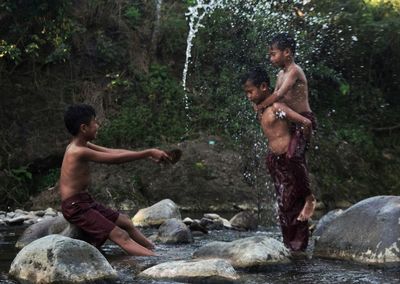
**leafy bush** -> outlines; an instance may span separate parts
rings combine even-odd
[[[134,5],[127,7],[124,13],[124,15],[127,19],[131,27],[137,27],[140,22],[141,17],[141,13],[139,9],[135,6]]]
[[[130,97],[125,101],[118,114],[102,127],[99,134],[99,139],[104,143],[110,145],[124,145],[145,146],[154,145],[159,143],[178,140],[185,135],[187,122],[187,118],[185,113],[183,92],[179,82],[172,78],[166,66],[152,65],[148,74],[139,76],[136,88],[128,88],[126,92],[130,93]]]

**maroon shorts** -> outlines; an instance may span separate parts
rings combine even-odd
[[[277,198],[279,219],[283,237],[284,244],[293,251],[305,250],[308,244],[309,233],[307,221],[299,221],[297,218],[305,205],[306,199],[311,193],[308,173],[305,161],[302,157],[294,156],[290,158],[285,154],[278,155],[269,150],[267,155],[266,164],[275,186]]]
[[[115,223],[119,215],[119,213],[95,201],[88,192],[83,192],[72,196],[63,201],[61,206],[63,215],[66,220],[82,229],[86,235],[85,241],[86,241],[99,248],[108,239],[110,232],[116,227]]]

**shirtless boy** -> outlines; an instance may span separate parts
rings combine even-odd
[[[273,94],[257,105],[257,111],[262,111],[266,107],[278,102],[286,104],[289,108],[312,121],[312,130],[316,131],[316,118],[310,107],[308,99],[308,85],[306,77],[301,67],[294,62],[296,47],[296,43],[292,36],[285,33],[281,33],[272,38],[269,49],[271,64],[282,69],[278,74],[276,85]],[[312,135],[312,131],[304,131],[302,124],[292,123],[290,125],[291,139],[287,153],[288,158],[295,156],[298,157],[307,169],[306,158],[306,152]],[[315,198],[312,193],[307,199],[306,205],[299,216],[299,220],[307,220],[313,215],[315,208]],[[278,108],[283,104],[275,105]]]
[[[64,117],[66,127],[73,137],[65,152],[61,169],[60,183],[60,189],[62,204],[62,212],[66,220],[82,229],[87,237],[87,241],[97,247],[101,246],[108,238],[117,244],[130,255],[149,256],[155,255],[153,251],[154,246],[138,229],[134,227],[129,217],[104,206],[94,200],[87,191],[90,183],[89,162],[113,164],[123,163],[146,158],[150,158],[156,161],[161,161],[169,158],[165,152],[157,149],[149,149],[141,151],[134,151],[119,149],[111,149],[99,146],[89,142],[95,139],[99,126],[95,119],[96,114],[94,108],[85,104],[78,104],[67,107]]]
[[[280,224],[282,232],[284,244],[293,251],[301,251],[305,250],[308,244],[309,233],[308,228],[308,220],[300,218],[306,204],[306,198],[311,195],[307,170],[301,160],[297,156],[288,157],[287,153],[289,149],[292,134],[291,133],[289,123],[292,122],[302,126],[304,133],[311,131],[312,121],[294,111],[286,105],[282,103],[274,103],[273,105],[263,109],[263,111],[259,113],[259,117],[262,129],[268,141],[267,166],[274,183],[277,194]],[[249,100],[254,103],[255,107],[272,95],[269,92],[269,79],[265,70],[258,68],[248,73],[243,77],[242,82],[245,92]]]

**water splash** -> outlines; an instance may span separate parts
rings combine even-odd
[[[231,79],[231,86],[237,86],[237,80],[233,74],[243,73],[243,67],[248,68],[247,63],[264,63],[268,73],[273,74],[277,71],[261,59],[260,50],[253,47],[261,45],[265,48],[264,60],[267,54],[266,41],[274,34],[282,32],[288,32],[292,34],[298,44],[296,52],[296,60],[309,75],[321,73],[340,81],[341,75],[334,70],[328,68],[318,60],[328,58],[335,52],[335,48],[339,47],[344,50],[351,48],[358,38],[351,26],[339,28],[335,26],[335,16],[332,12],[322,13],[318,9],[317,2],[306,0],[283,1],[263,0],[250,1],[234,0],[198,0],[194,6],[190,7],[186,14],[189,25],[189,31],[187,39],[186,56],[182,81],[184,92],[185,110],[189,110],[187,83],[191,61],[193,42],[196,34],[206,21],[210,26],[214,23],[205,16],[211,16],[216,9],[221,9],[226,18],[222,21],[225,33],[231,27],[233,31],[238,25],[245,25],[244,31],[251,33],[252,37],[239,36],[233,40],[242,41],[244,52],[235,52],[238,45],[223,47],[219,46],[221,54],[226,61],[219,61],[219,70],[229,70],[228,74],[223,74],[223,84]],[[229,133],[241,148],[242,158],[246,168],[243,172],[243,177],[249,185],[253,187],[260,199],[264,199],[267,192],[270,201],[275,192],[271,183],[264,184],[265,168],[263,162],[266,146],[266,140],[264,136],[256,133],[254,115],[243,96],[243,108],[235,113],[226,112],[226,118],[219,118],[218,123],[223,123],[230,128]],[[195,70],[200,75],[190,81],[190,86],[194,88],[192,94],[210,96],[209,90],[215,90],[214,85],[218,85],[218,78],[211,80],[213,85],[208,88],[207,76],[202,76],[202,70]],[[206,55],[200,54],[197,59],[201,65],[202,58],[209,60]],[[231,123],[237,123],[237,119],[232,119],[240,116],[240,124],[245,126],[235,126]],[[202,35],[202,41],[207,42],[208,33]],[[333,42],[333,38],[337,44],[330,46],[325,42]],[[224,85],[217,90],[223,95]],[[218,34],[210,34],[211,38],[218,38]],[[214,33],[219,33],[217,29],[209,29]],[[230,109],[230,105],[220,105]],[[203,68],[207,68],[210,66],[205,64]],[[218,52],[212,56],[219,56]],[[220,37],[224,38],[225,34]]]
[[[211,1],[198,0],[196,5],[189,7],[188,12],[184,15],[189,18],[189,31],[187,39],[186,58],[183,73],[183,78],[182,82],[183,88],[186,92],[186,82],[188,69],[191,56],[191,52],[193,44],[193,40],[200,27],[205,27],[201,23],[202,19],[207,15],[211,13],[216,9],[224,5],[224,0],[209,0]],[[187,94],[186,97],[186,105],[188,108],[187,101]]]

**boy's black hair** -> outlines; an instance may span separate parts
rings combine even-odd
[[[270,84],[270,80],[268,74],[264,68],[260,67],[256,67],[252,69],[248,72],[249,73],[244,74],[241,79],[241,84],[244,85],[247,81],[251,81],[256,87],[260,87],[261,84],[265,82],[265,84],[266,82],[269,88]]]
[[[293,37],[287,33],[280,33],[276,35],[271,39],[270,46],[276,45],[277,48],[282,51],[286,49],[287,47],[290,51],[291,49],[292,54],[295,55],[296,47],[296,43]]]
[[[75,105],[70,105],[66,110],[64,114],[64,119],[65,125],[68,131],[74,136],[75,136],[79,133],[79,129],[81,124],[89,124],[92,118],[96,117],[96,113],[94,108],[92,106],[85,104],[73,104]]]

